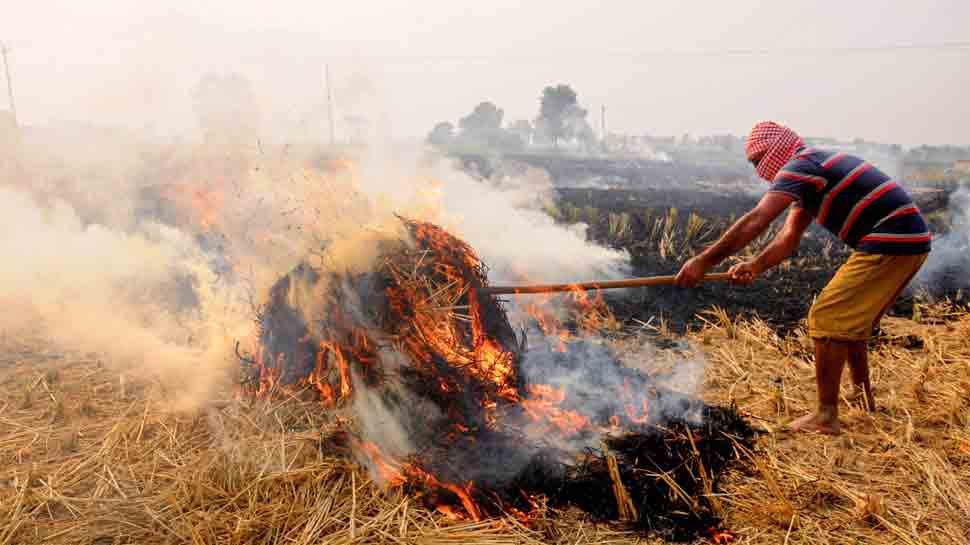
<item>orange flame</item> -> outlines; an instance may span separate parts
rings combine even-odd
[[[194,223],[203,233],[215,228],[219,222],[221,213],[225,208],[226,192],[222,182],[216,182],[205,185],[197,183],[187,182],[176,183],[166,188],[163,195],[178,206],[181,213],[188,214],[190,223]]]
[[[527,415],[537,422],[544,421],[556,427],[561,434],[566,437],[574,436],[592,427],[589,418],[571,410],[564,410],[558,406],[565,400],[565,392],[552,386],[543,384],[534,384],[527,387],[530,393],[530,397],[521,401]]]
[[[715,545],[726,545],[734,542],[735,536],[731,531],[726,529],[710,528],[708,534]]]
[[[347,402],[355,394],[350,372],[380,367],[376,339],[390,337],[389,342],[408,357],[418,372],[435,370],[443,360],[461,379],[434,374],[436,387],[453,395],[474,382],[483,421],[463,422],[457,418],[445,433],[451,441],[465,440],[476,426],[485,425],[495,430],[500,407],[518,406],[531,424],[525,432],[537,436],[552,434],[565,438],[604,429],[576,410],[562,407],[568,393],[552,384],[530,384],[521,392],[516,375],[517,349],[506,339],[496,338],[485,316],[497,303],[480,298],[473,285],[482,279],[470,278],[470,271],[482,271],[482,265],[468,246],[431,224],[413,223],[413,236],[420,241],[417,263],[388,264],[380,271],[387,278],[382,291],[388,314],[395,317],[394,334],[377,337],[342,314],[339,307],[328,312],[328,338],[313,341],[309,334],[298,342],[317,345],[310,373],[298,383],[312,388],[326,407],[335,407]],[[486,492],[476,489],[474,482],[447,482],[409,462],[395,459],[374,443],[353,438],[351,447],[367,460],[377,478],[390,488],[416,484],[433,497],[437,510],[449,518],[480,520],[484,511],[474,498]],[[520,302],[555,349],[565,353],[576,335],[616,325],[602,298],[577,289],[563,296],[545,295]],[[260,344],[258,334],[251,339],[251,352],[259,370],[258,396],[288,387],[279,383],[286,367],[300,363],[286,361],[285,354],[273,354]],[[624,422],[646,423],[651,415],[645,399],[626,384],[622,393],[625,412],[609,416],[609,426],[618,427]],[[573,311],[568,325],[561,314],[564,304]],[[526,496],[526,500],[535,507],[537,499]],[[512,514],[526,520],[528,516],[517,511]],[[349,168],[335,163],[333,169]]]

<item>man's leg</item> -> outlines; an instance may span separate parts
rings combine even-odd
[[[816,342],[816,373],[819,401],[817,412],[801,418],[791,424],[794,431],[812,431],[837,434],[840,430],[837,405],[842,368],[848,359],[852,373],[853,382],[863,388],[867,409],[874,410],[874,401],[869,383],[867,342],[873,327],[926,259],[926,255],[906,256],[879,255],[854,252],[819,295],[809,312],[809,334]]]
[[[876,408],[869,375],[868,354],[868,343],[863,341],[850,343],[848,357],[854,390],[850,397],[851,400],[863,399],[868,412],[874,412]],[[891,298],[887,300],[873,322],[873,327],[877,326],[885,314],[917,273],[919,268],[925,259],[925,255],[923,259],[919,259],[910,275],[900,284]]]
[[[828,339],[815,339],[816,357],[816,378],[818,394],[818,406],[816,412],[802,417],[794,421],[791,425],[792,431],[805,431],[823,433],[835,435],[840,433],[840,423],[838,419],[838,398],[842,371],[849,353],[850,343]]]
[[[862,341],[855,341],[848,344],[848,360],[851,373],[851,377],[854,389],[850,399],[854,400],[861,399],[864,401],[866,408],[869,412],[875,411],[875,400],[872,391],[869,373],[867,343]]]

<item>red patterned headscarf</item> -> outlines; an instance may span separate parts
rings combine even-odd
[[[764,153],[756,167],[758,175],[769,182],[773,181],[778,172],[794,155],[796,150],[805,145],[800,136],[790,129],[772,121],[761,121],[754,126],[747,138],[746,145],[746,154],[749,159],[753,156]]]

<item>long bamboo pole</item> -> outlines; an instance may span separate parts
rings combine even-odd
[[[673,275],[644,277],[613,281],[600,281],[566,284],[557,284],[506,286],[491,286],[482,288],[478,291],[483,294],[493,295],[506,294],[529,294],[574,291],[582,291],[662,285],[672,285],[676,277]],[[731,277],[729,273],[715,273],[703,276],[703,281],[729,281]]]

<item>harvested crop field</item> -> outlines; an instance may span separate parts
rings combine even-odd
[[[759,194],[728,189],[719,189],[640,187],[634,190],[565,187],[556,189],[557,199],[549,211],[561,224],[586,224],[588,237],[600,244],[629,252],[634,276],[675,274],[686,260],[712,243],[736,220],[757,205]],[[622,320],[661,321],[667,329],[683,333],[689,326],[698,326],[697,314],[710,306],[720,306],[730,313],[761,318],[782,334],[792,331],[805,316],[812,301],[852,250],[819,226],[813,225],[806,233],[794,255],[775,269],[766,272],[764,281],[741,289],[722,283],[709,283],[687,292],[668,286],[610,297],[611,310]],[[915,304],[944,300],[965,307],[970,304],[970,282],[964,273],[968,265],[966,233],[955,233],[951,228],[955,215],[960,216],[960,205],[951,205],[950,196],[956,191],[967,192],[958,185],[936,188],[910,188],[915,201],[931,223],[933,232],[959,239],[936,244],[938,255],[946,255],[951,267],[927,278],[918,278],[889,311],[897,316],[911,316]],[[752,258],[768,243],[781,226],[778,220],[767,232],[731,260]]]
[[[308,2],[295,10],[264,2],[107,2],[48,11],[42,2],[20,2],[0,39],[0,545],[607,545],[970,545],[970,135],[965,87],[970,44],[955,23],[970,18],[970,1],[935,10],[902,1],[879,7],[879,35],[832,23],[832,8],[815,3],[743,9],[732,3],[491,3],[471,9],[458,3]],[[846,22],[872,16],[868,7],[842,2]],[[894,85],[873,84],[888,72]]]
[[[115,224],[77,211],[52,226],[45,207],[25,198],[26,221],[58,243],[47,261],[17,263],[21,287],[0,327],[0,544],[606,543],[966,543],[970,527],[970,329],[964,278],[951,275],[936,293],[907,293],[871,344],[878,410],[871,414],[845,400],[845,433],[839,438],[792,434],[786,425],[812,408],[815,391],[811,345],[803,330],[804,311],[846,252],[819,232],[810,233],[797,256],[750,287],[711,282],[689,291],[663,286],[604,294],[494,300],[488,281],[525,264],[502,281],[588,280],[605,269],[612,277],[669,273],[714,238],[753,201],[740,191],[718,201],[701,192],[554,190],[546,208],[513,197],[485,181],[450,172],[452,205],[483,230],[406,219],[401,207],[373,209],[380,200],[357,189],[362,177],[355,162],[330,159],[317,169],[258,156],[246,174],[227,169],[252,191],[208,182],[211,166],[236,163],[204,157],[172,160],[176,171],[196,172],[205,183],[151,184],[130,194],[137,222]],[[946,227],[953,221],[943,194],[923,206]],[[403,208],[436,217],[423,200]],[[413,187],[421,197],[437,196],[435,184]],[[480,214],[478,200],[505,212]],[[503,240],[499,226],[517,235]]]
[[[632,532],[617,523],[600,523],[577,511],[540,508],[527,523],[511,515],[476,522],[452,521],[409,496],[384,493],[355,462],[325,454],[329,431],[336,425],[317,404],[293,398],[275,401],[236,399],[231,390],[206,407],[186,412],[173,409],[169,385],[157,378],[121,372],[97,355],[51,351],[45,339],[26,330],[4,335],[0,463],[0,544],[241,543],[660,543],[664,541]],[[725,477],[715,501],[734,540],[712,534],[701,542],[762,543],[888,543],[963,544],[970,538],[970,377],[970,315],[939,305],[920,309],[918,319],[888,318],[871,354],[878,409],[873,415],[844,402],[845,433],[839,438],[791,434],[784,424],[811,407],[814,389],[810,346],[799,328],[781,339],[762,321],[735,320],[716,310],[703,316],[708,325],[687,335],[690,350],[707,360],[702,397],[713,403],[735,403],[760,433],[753,451],[738,452],[742,463]]]

